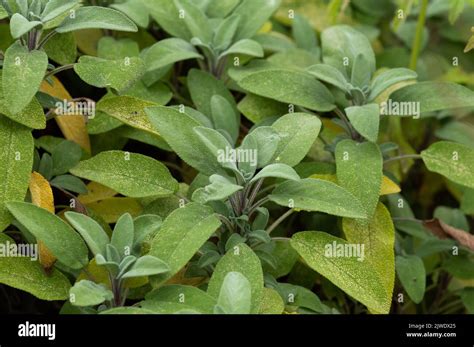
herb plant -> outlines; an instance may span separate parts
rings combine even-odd
[[[474,206],[474,88],[471,27],[474,21],[473,1],[401,0],[305,1],[283,0],[147,0],[105,1],[52,0],[1,0],[0,13],[0,279],[1,310],[26,312],[23,307],[14,307],[12,298],[32,294],[37,302],[48,301],[54,312],[115,314],[126,313],[280,314],[285,313],[335,314],[474,313],[474,237],[472,233]]]

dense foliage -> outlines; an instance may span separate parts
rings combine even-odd
[[[1,0],[0,15],[0,307],[3,312],[120,313],[274,313],[474,313],[474,235],[469,231],[474,224],[474,38],[470,36],[474,18],[473,0],[89,0]]]

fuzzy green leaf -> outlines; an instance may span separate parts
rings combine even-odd
[[[64,300],[68,298],[68,293],[71,286],[68,278],[57,269],[53,269],[51,273],[47,275],[42,267],[37,261],[33,261],[29,258],[23,257],[12,257],[0,256],[0,283],[25,291],[42,300],[52,301],[55,300]],[[4,234],[0,234],[0,248],[8,247],[15,242]]]
[[[69,211],[64,214],[68,222],[77,230],[84,240],[94,255],[100,254],[105,255],[106,245],[110,243],[109,237],[100,225],[93,219],[83,214]]]
[[[209,21],[205,15],[198,6],[195,5],[192,1],[188,0],[173,0],[176,7],[178,11],[182,11],[183,15],[178,17],[178,21],[184,22],[184,24],[192,35],[192,37],[196,37],[206,43],[210,43],[212,39],[213,32]]]
[[[157,313],[178,313],[184,310],[193,310],[202,313],[212,314],[216,299],[212,297],[205,292],[195,287],[182,285],[166,285],[145,295],[145,300],[141,304],[142,307],[149,309]]]
[[[57,32],[62,33],[86,29],[104,29],[129,32],[136,32],[138,29],[134,22],[131,20],[124,14],[119,11],[109,8],[94,6],[87,6],[76,9],[74,17],[68,16],[56,29]]]
[[[301,178],[299,176],[293,168],[285,164],[278,163],[276,164],[271,164],[263,168],[258,174],[254,176],[250,182],[253,182],[259,179],[268,177],[281,178],[289,180],[293,180],[297,181]]]
[[[113,293],[103,285],[94,283],[94,282],[87,280],[82,280],[74,284],[74,285],[70,290],[70,301],[74,306],[78,306],[82,307],[99,305],[105,301],[113,299]]]
[[[381,73],[376,77],[372,80],[370,93],[369,100],[374,100],[378,96],[384,91],[390,87],[400,82],[417,78],[417,73],[411,70],[404,68],[397,68],[393,69],[390,69]]]
[[[215,129],[221,129],[226,131],[232,138],[234,145],[239,135],[240,125],[240,114],[236,112],[234,107],[223,97],[219,95],[214,95],[211,99],[211,116]]]
[[[145,6],[144,1],[140,0],[128,0],[124,2],[112,4],[110,7],[118,10],[127,15],[131,19],[138,25],[143,28],[147,28],[149,24],[149,12]]]
[[[376,142],[378,138],[380,118],[380,110],[378,104],[369,104],[361,106],[352,106],[345,109],[346,115],[356,131],[367,139],[372,142]]]
[[[214,34],[213,42],[213,46],[219,49],[227,49],[233,41],[233,38],[235,34],[240,20],[240,16],[236,15],[232,15],[222,21],[217,28]]]
[[[150,255],[146,255],[139,258],[132,266],[129,271],[128,271],[120,278],[131,278],[136,277],[149,276],[161,274],[168,272],[170,268],[167,264],[160,259],[156,257]]]
[[[128,57],[124,59],[114,60],[107,60],[90,56],[82,56],[74,67],[75,71],[83,81],[98,88],[112,87],[118,91],[123,91],[139,80],[144,73],[145,67],[144,61],[137,57]]]
[[[248,279],[244,275],[239,272],[228,272],[223,281],[217,301],[216,313],[235,314],[249,314],[251,311],[251,285]]]
[[[282,0],[243,0],[233,12],[233,13],[241,16],[241,21],[240,21],[235,40],[250,38],[255,35],[258,31],[278,8]]]
[[[0,231],[2,231],[10,224],[12,217],[6,208],[5,203],[12,200],[24,200],[28,188],[33,162],[34,143],[30,130],[0,115],[0,179],[1,183],[0,196]]]
[[[115,225],[112,235],[111,239],[111,243],[117,250],[122,258],[123,258],[131,253],[134,239],[134,225],[132,217],[129,213],[125,213],[120,217]]]
[[[17,39],[24,35],[36,27],[41,26],[43,22],[39,21],[30,21],[18,13],[14,13],[10,20],[10,26],[11,34],[14,39]]]
[[[317,211],[339,216],[354,218],[366,218],[366,213],[360,201],[352,194],[343,188],[331,182],[322,180],[309,178],[298,181],[286,181],[275,188],[270,196],[270,200],[282,206],[309,211]]]
[[[432,82],[428,81],[409,85],[399,89],[390,95],[390,99],[394,102],[403,103],[401,102],[420,103],[420,113],[430,112],[450,109],[463,108],[474,108],[474,92],[467,88],[458,84],[447,82]]]
[[[62,65],[72,64],[76,61],[77,51],[77,46],[75,37],[73,33],[65,33],[63,34],[57,34],[51,37],[45,44],[44,49],[50,59]]]
[[[173,36],[189,41],[193,38],[193,36],[186,25],[183,25],[182,19],[179,19],[179,12],[177,7],[174,1],[166,0],[147,0],[143,3],[148,9],[151,16],[159,25],[165,31]]]
[[[144,58],[146,65],[148,71],[156,70],[177,62],[195,58],[199,59],[203,59],[203,58],[190,43],[178,38],[170,38],[168,39],[162,40],[150,47],[145,53]]]
[[[227,56],[233,54],[241,54],[250,56],[255,57],[264,57],[264,52],[262,46],[257,42],[253,40],[248,39],[244,39],[235,43],[227,50],[223,52],[220,56],[221,57]]]
[[[221,166],[216,157],[210,153],[206,146],[202,142],[199,136],[193,129],[202,125],[188,114],[179,112],[177,109],[159,106],[147,108],[146,112],[151,122],[174,151],[187,163],[204,174],[209,175],[216,173],[225,175],[225,171]]]
[[[5,105],[12,114],[16,114],[23,110],[32,100],[39,88],[47,68],[48,62],[48,58],[45,52],[36,50],[30,51],[18,42],[16,42],[6,50],[3,66],[2,82],[3,86],[3,95]]]
[[[257,157],[257,167],[261,168],[269,164],[274,156],[278,148],[280,141],[280,137],[276,130],[271,127],[266,126],[262,126],[256,128],[247,135],[243,141],[241,148],[248,149],[256,151]],[[254,163],[249,163],[252,165]]]
[[[258,313],[260,307],[263,294],[263,274],[260,260],[256,254],[246,245],[242,243],[235,246],[226,253],[217,264],[208,286],[208,293],[215,298],[219,297],[225,279],[228,273],[233,272],[238,272],[247,278],[251,285],[251,313]]]
[[[192,196],[193,201],[195,201],[204,204],[210,201],[222,200],[230,196],[244,187],[234,184],[225,178],[221,176],[217,175],[212,175],[208,180],[212,183],[203,188],[199,188],[195,190]]]
[[[79,1],[75,0],[49,0],[46,4],[42,13],[41,14],[41,22],[45,23],[54,19],[77,5]]]
[[[305,17],[299,14],[296,14],[293,20],[292,27],[292,33],[298,47],[306,50],[312,52],[314,52],[318,44],[316,34],[314,30],[311,25]]]
[[[429,170],[440,174],[446,177],[452,181],[467,187],[474,188],[474,153],[472,148],[453,142],[441,141],[433,144],[427,149],[421,152],[422,159]]]
[[[280,117],[277,121],[273,123],[272,128],[277,131],[280,137],[280,141],[276,152],[273,159],[274,162],[286,164],[293,167],[303,160],[318,136],[322,125],[320,120],[315,116],[303,113],[293,113]]]
[[[164,261],[170,267],[170,271],[162,275],[157,276],[160,283],[171,277],[184,267],[188,262],[221,224],[210,208],[196,203],[190,203],[184,207],[176,209],[165,219],[161,227],[152,242],[150,254]]]
[[[314,76],[318,79],[334,86],[345,92],[349,91],[348,90],[348,83],[346,79],[342,73],[336,68],[330,65],[326,64],[317,64],[309,67],[307,70],[308,73]]]
[[[323,31],[321,37],[324,63],[328,64],[336,68],[340,71],[347,77],[351,77],[357,54],[361,54],[367,63],[368,70],[364,72],[369,76],[375,71],[375,56],[373,50],[369,41],[365,35],[353,28],[346,25],[335,25]],[[347,59],[347,65],[345,63]]]
[[[382,155],[377,145],[369,142],[361,143],[357,143],[351,140],[344,140],[338,143],[335,154],[337,167],[337,178],[340,185],[359,199],[366,211],[366,215],[369,219],[373,214],[378,202],[381,189],[383,174],[383,160]]]
[[[73,269],[80,269],[88,264],[88,250],[82,238],[66,223],[59,217],[42,208],[32,204],[23,202],[8,202],[6,205],[12,215],[32,234],[39,240],[42,241],[51,252],[61,263]]]
[[[46,118],[41,105],[36,98],[33,98],[29,104],[22,110],[15,114],[11,112],[7,109],[3,95],[2,76],[0,72],[0,114],[2,114],[14,121],[21,124],[33,129],[44,129],[46,126]]]
[[[235,102],[233,96],[222,81],[217,79],[209,73],[196,69],[192,69],[188,75],[188,87],[193,102],[197,109],[205,115],[209,117],[212,113],[211,100],[215,95],[219,95],[228,101],[229,104],[235,107]]]
[[[119,151],[103,152],[92,158],[82,162],[70,170],[74,175],[100,183],[126,196],[133,197],[146,197],[150,196],[165,197],[173,194],[178,188],[178,183],[171,175],[166,166],[154,159],[140,154],[131,153]]]
[[[287,70],[280,70],[272,69],[253,73],[241,79],[238,83],[240,87],[252,93],[282,102],[294,104],[318,111],[330,111],[335,108],[333,96],[323,84],[312,77],[305,73]]]
[[[398,278],[409,296],[416,304],[419,304],[423,299],[426,287],[426,271],[422,259],[414,255],[408,255],[404,256],[396,256],[396,267]]]

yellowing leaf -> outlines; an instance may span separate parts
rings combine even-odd
[[[83,52],[84,54],[93,56],[97,56],[97,49],[99,40],[104,36],[103,31],[99,29],[86,29],[82,30],[74,31],[74,34],[79,50]]]
[[[268,33],[272,31],[273,26],[271,21],[267,21],[261,28],[258,33]]]
[[[473,37],[472,35],[468,42],[464,50],[464,53],[466,53],[473,49],[474,49],[474,27],[472,27],[471,30],[472,33],[473,31]]]
[[[84,116],[80,115],[63,115],[55,118],[58,125],[65,138],[78,144],[85,150],[90,153],[91,149],[90,141]],[[61,100],[68,100],[72,99],[69,93],[57,78],[53,76],[53,87],[47,81],[43,81],[40,89],[41,91]]]
[[[88,204],[109,198],[113,197],[117,194],[114,190],[96,182],[91,182],[87,185],[88,193],[86,194],[82,194],[77,197],[79,201],[84,204]]]
[[[389,312],[389,304],[387,308],[387,295],[385,287],[379,275],[368,261],[359,261],[356,252],[350,256],[338,256],[336,252],[335,248],[347,249],[355,246],[340,238],[335,237],[324,232],[312,231],[305,231],[294,234],[290,242],[293,248],[297,251],[307,264],[311,268],[319,273],[349,295],[366,306],[373,312]]]
[[[32,203],[36,205],[45,209],[54,214],[55,212],[54,202],[54,198],[51,187],[48,181],[40,174],[36,172],[32,172],[30,180],[29,187]],[[56,257],[52,253],[45,245],[41,240],[38,240],[39,256],[39,261],[44,269],[48,270],[52,268],[52,267],[56,261]]]
[[[336,175],[334,174],[314,174],[308,177],[314,179],[319,179],[332,182],[333,183],[338,184]]]
[[[113,197],[100,201],[91,203],[86,205],[87,207],[92,209],[96,213],[102,217],[107,223],[115,223],[121,215],[127,212],[131,214],[133,218],[134,217],[138,216],[142,210],[142,206],[140,204],[137,200],[133,198],[121,197]]]
[[[382,181],[382,183],[380,195],[386,195],[393,194],[397,193],[401,191],[400,187],[394,182],[386,176],[383,176]]]
[[[55,211],[54,204],[54,199],[53,195],[52,190],[49,183],[42,175],[37,172],[32,172],[30,180],[29,187],[31,195],[32,203],[47,210],[52,213],[56,212]]]
[[[280,295],[276,290],[269,288],[264,287],[262,301],[259,313],[262,314],[281,314],[284,310],[284,303]]]
[[[187,268],[185,267],[168,280],[166,281],[166,285],[176,284],[194,286],[196,287],[204,283],[207,279],[206,277],[188,277],[186,276],[186,272]]]
[[[389,313],[392,299],[394,283],[395,271],[395,256],[394,251],[395,233],[393,224],[390,213],[383,204],[378,203],[373,217],[369,220],[362,220],[343,218],[343,227],[344,233],[349,243],[356,244],[364,244],[365,262],[373,268],[376,272],[378,281],[383,284],[385,291],[385,295],[380,301],[381,307],[376,308],[372,306],[371,311],[375,313]]]
[[[382,180],[382,184],[381,188],[380,195],[386,195],[393,194],[397,193],[401,191],[400,187],[394,182],[386,176],[383,176]],[[326,181],[330,181],[330,182],[338,184],[337,178],[336,175],[332,174],[314,174],[310,176],[309,177],[309,178],[325,180]]]

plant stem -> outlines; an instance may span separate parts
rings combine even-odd
[[[75,64],[66,64],[68,65],[64,65],[57,68],[48,72],[45,76],[44,79],[46,79],[54,75],[55,75],[60,72],[68,70],[73,68]]]
[[[264,178],[258,180],[249,198],[248,203],[250,205],[252,205],[263,183],[264,179]]]
[[[265,193],[274,189],[277,185],[278,184],[274,184],[270,185],[262,189],[258,192],[258,195],[261,195]]]
[[[279,241],[290,241],[291,239],[292,238],[284,237],[272,237],[272,240]]]
[[[336,108],[334,111],[339,118],[344,122],[350,133],[351,138],[354,140],[356,140],[358,136],[358,134],[353,128],[349,120],[342,110],[338,109],[340,108]]]
[[[384,164],[395,161],[409,159],[421,159],[422,157],[421,155],[417,154],[405,154],[407,155],[402,155],[390,158],[384,161]]]
[[[267,233],[270,234],[276,227],[294,212],[294,210],[292,209],[290,209],[282,215],[267,229]]]
[[[426,19],[426,15],[428,3],[428,0],[422,0],[421,7],[418,19],[415,36],[413,43],[411,55],[409,68],[416,71],[419,56],[421,48],[423,33],[424,28]]]
[[[50,39],[57,34],[57,31],[55,30],[53,30],[46,35],[45,35],[43,39],[41,39],[41,40],[37,46],[37,49],[41,49],[47,42]]]
[[[234,232],[235,229],[234,228],[231,221],[225,216],[220,214],[219,213],[218,217],[226,226],[229,230],[229,231]]]
[[[269,201],[269,199],[268,197],[264,197],[255,203],[249,210],[248,215],[249,217],[254,213],[256,209],[264,204]]]

